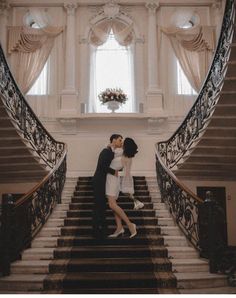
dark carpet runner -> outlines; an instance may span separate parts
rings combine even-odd
[[[129,217],[137,226],[138,234],[135,238],[129,239],[129,232],[127,227],[125,227],[125,236],[114,239],[107,238],[99,242],[92,237],[92,217],[93,195],[92,190],[91,177],[80,177],[78,181],[66,219],[65,218],[60,238],[58,240],[58,245],[54,252],[54,260],[50,263],[48,276],[44,283],[44,287],[45,293],[55,293],[110,294],[136,294],[161,293],[166,290],[176,288],[176,280],[171,270],[171,264],[168,258],[168,253],[163,238],[160,234],[160,230],[146,182],[145,177],[134,177],[135,191],[135,196],[142,201],[145,205],[143,209],[137,211],[133,210],[133,202],[126,196],[121,193],[117,203],[123,208]],[[107,211],[108,233],[114,232],[115,228],[115,220],[112,212],[108,207]]]

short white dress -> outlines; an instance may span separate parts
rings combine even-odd
[[[106,196],[113,197],[116,199],[118,198],[120,190],[120,178],[119,176],[117,177],[113,175],[108,173],[106,179]],[[118,148],[114,150],[114,158],[111,163],[109,167],[115,170],[119,170],[123,168],[122,162],[122,158],[123,150],[124,149]]]
[[[119,148],[117,148],[114,152],[114,158],[111,163],[110,167],[115,170],[121,170],[123,167],[123,170],[117,178],[116,176],[109,174],[107,174],[106,183],[106,196],[114,197],[116,199],[118,198],[120,190],[124,193],[134,194],[134,187],[133,178],[130,173],[131,169],[132,162],[132,158],[124,157],[123,154],[123,149]]]

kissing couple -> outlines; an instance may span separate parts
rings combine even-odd
[[[136,237],[137,231],[136,223],[131,222],[125,212],[117,203],[119,192],[128,193],[130,198],[134,201],[134,209],[140,209],[145,205],[134,198],[134,187],[133,178],[130,172],[131,170],[132,160],[138,151],[138,147],[133,139],[127,137],[123,142],[123,137],[119,134],[113,134],[110,138],[110,144],[102,150],[99,156],[95,173],[93,177],[93,185],[95,204],[94,202],[93,219],[93,232],[96,239],[104,239],[107,235],[107,228],[105,212],[106,212],[106,201],[114,214],[116,225],[116,229],[113,234],[107,236],[110,238],[115,238],[125,233],[122,223],[122,220],[127,226],[130,233],[130,238]],[[119,170],[123,170],[123,177],[118,176]]]

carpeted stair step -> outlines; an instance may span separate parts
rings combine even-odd
[[[115,245],[110,245],[102,246],[104,245],[84,246],[86,245],[75,247],[59,247],[54,250],[54,256],[56,259],[90,258],[99,258],[97,257],[106,258],[115,258],[122,257],[138,258],[145,257],[143,258],[152,257],[159,257],[167,258],[167,249],[161,245],[154,245],[150,246],[146,245],[136,245],[135,250],[134,250],[132,244],[128,245],[128,244],[120,246]]]
[[[93,190],[91,189],[92,190],[84,191],[74,191],[74,196],[87,196],[92,197],[93,195]],[[137,190],[137,191],[135,190],[134,196],[147,196],[149,195],[149,191],[145,190]],[[119,195],[119,197],[128,197],[125,195]]]
[[[58,220],[58,223],[59,225],[64,221],[65,226],[76,226],[87,225],[91,225],[92,219],[92,217],[88,217],[70,218],[68,217],[64,220]],[[136,225],[157,225],[158,219],[155,217],[138,217],[130,216],[129,218],[131,221],[136,223]],[[114,224],[114,217],[106,217],[106,221],[108,225],[110,225]]]
[[[78,199],[72,198],[72,202],[69,207],[71,211],[72,210],[92,210],[94,203],[83,202],[81,203],[76,200]],[[118,202],[118,205],[123,209],[126,211],[127,210],[133,209],[134,205],[133,202]],[[145,209],[152,209],[153,207],[153,203],[145,203]],[[107,209],[109,208],[107,205]]]
[[[76,195],[78,196],[73,195],[75,196],[72,196],[72,202],[83,203],[94,203],[94,197],[92,196],[88,196],[80,195],[82,196]],[[144,203],[151,203],[152,201],[151,197],[147,195],[148,196],[141,195],[143,196],[135,196],[134,195],[135,199],[139,200]],[[120,206],[120,203],[133,203],[133,200],[131,199],[127,196],[120,196],[117,201],[117,202]]]
[[[50,274],[44,282],[44,288],[50,290],[60,288],[62,285],[65,292],[67,288],[70,292],[73,288],[79,289],[79,293],[82,289],[93,288],[100,289],[105,288],[109,289],[120,288],[128,288],[132,289],[147,288],[156,288],[164,286],[168,287],[175,287],[176,283],[176,279],[172,273],[168,273],[162,272],[157,273],[145,272],[146,273],[138,272],[131,273],[129,272],[103,272],[101,275],[96,272],[84,272],[82,273],[53,274]]]
[[[51,235],[64,235],[62,236],[69,235],[88,235],[93,233],[93,230],[91,225],[85,226],[87,225],[82,225],[80,226],[66,226],[59,228],[53,228],[55,227],[49,228],[44,227],[46,228],[41,233],[42,236],[48,234],[46,233],[51,233]],[[143,235],[152,234],[160,234],[160,229],[161,228],[156,225],[140,225],[142,226],[137,225],[137,230],[140,235],[145,234]],[[109,225],[107,231],[107,235],[112,234],[115,230],[116,229],[115,225]],[[129,236],[129,232],[127,233],[126,231],[127,237]]]
[[[74,217],[78,218],[79,217],[92,217],[92,210],[80,210],[77,205],[71,204],[70,206],[70,210],[67,211],[67,216],[71,218]],[[126,210],[126,214],[130,217],[150,217],[155,216],[155,211],[151,209],[142,209],[138,210],[128,209],[130,210]],[[113,215],[113,211],[111,210],[106,210],[106,216],[108,217]]]
[[[137,236],[131,239],[127,236],[115,238],[106,238],[102,240],[102,244],[107,245],[128,245],[133,244],[136,249],[136,245],[144,245],[149,244],[162,245],[164,244],[164,240],[162,236],[160,235],[152,235],[152,237],[148,237],[151,235],[142,235],[138,234]],[[61,237],[57,240],[58,246],[62,247],[63,246],[74,246],[93,245],[97,245],[101,243],[96,239],[90,236],[83,235],[78,237],[69,236],[65,236]]]
[[[84,259],[80,258],[74,259],[65,259],[55,260],[50,263],[49,269],[50,273],[75,272],[129,272],[131,273],[156,271],[160,272],[167,271],[171,271],[172,266],[169,260],[164,258],[157,258],[153,259],[149,258],[137,258],[133,255],[132,258],[102,258]]]

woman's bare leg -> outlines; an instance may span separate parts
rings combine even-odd
[[[119,218],[125,222],[129,229],[132,235],[134,231],[135,230],[135,226],[134,225],[129,219],[123,210],[123,209],[118,206],[115,199],[111,197],[108,197],[108,202],[109,206]]]
[[[123,227],[121,218],[114,212],[115,219],[116,223],[116,229],[115,233],[120,231]]]

